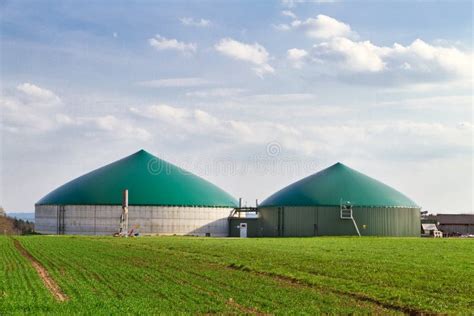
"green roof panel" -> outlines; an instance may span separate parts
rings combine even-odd
[[[420,208],[417,204],[401,193],[396,190],[341,163],[337,163],[332,166],[296,182],[286,187],[272,195],[262,202],[259,206],[339,206],[343,202],[349,202],[355,206],[382,207],[397,207]]]
[[[41,199],[37,204],[84,205],[121,205],[123,189],[129,189],[129,205],[152,205],[185,206],[230,207],[237,207],[238,203],[235,198],[211,183],[176,166],[154,156],[143,150],[86,174],[71,181],[56,189]]]

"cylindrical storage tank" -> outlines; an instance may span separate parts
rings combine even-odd
[[[235,198],[211,183],[176,166],[160,159],[141,149],[136,153],[77,178],[52,191],[35,204],[35,230],[40,233],[49,234],[111,235],[119,231],[121,224],[123,191],[128,189],[128,229],[144,234],[215,236],[228,236],[228,218],[233,209],[238,205]]]
[[[277,192],[259,204],[260,224],[264,236],[305,236],[348,235],[376,236],[420,236],[420,207],[410,199],[398,191],[343,164],[339,163],[294,183]]]

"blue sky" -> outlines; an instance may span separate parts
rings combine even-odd
[[[2,1],[1,5],[1,187],[0,204],[10,211],[32,211],[34,203],[46,193],[70,179],[143,148],[208,179],[251,204],[256,199],[262,199],[291,182],[340,161],[403,191],[425,209],[435,212],[472,212],[472,144],[473,128],[472,105],[472,3],[467,1],[332,2],[266,1],[197,2],[101,1],[79,3],[75,1]]]

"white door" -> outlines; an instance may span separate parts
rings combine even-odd
[[[247,223],[240,223],[240,238],[247,238]]]

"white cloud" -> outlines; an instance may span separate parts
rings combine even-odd
[[[269,55],[266,49],[261,45],[257,43],[252,44],[248,44],[237,41],[230,38],[225,38],[220,41],[214,46],[216,50],[222,54],[235,59],[244,61],[249,62],[257,66],[254,70],[258,76],[262,77],[265,73],[274,73],[274,69],[268,64]]]
[[[324,15],[319,14],[316,18],[310,18],[300,24],[305,27],[307,35],[313,38],[318,39],[327,39],[337,37],[350,37],[355,35],[350,26],[331,17]]]
[[[336,62],[340,64],[341,68],[356,72],[378,72],[384,70],[386,65],[382,59],[381,52],[382,49],[374,45],[370,41],[356,42],[346,38],[339,37],[333,39],[330,41],[315,45],[314,48],[315,58],[324,62],[331,61],[331,59],[336,59]]]
[[[131,112],[137,115],[151,119],[158,119],[163,122],[175,126],[172,128],[177,128],[193,133],[197,132],[204,133],[211,133],[218,129],[224,129],[224,127],[217,118],[205,111],[198,109],[190,109],[172,106],[166,104],[150,105],[141,109],[133,107],[129,109]]]
[[[266,63],[268,60],[269,55],[264,47],[257,43],[252,45],[239,42],[229,38],[225,38],[215,45],[216,50],[224,54],[233,58],[242,60],[250,62],[259,65]]]
[[[184,142],[191,140],[193,144],[208,143],[211,139],[216,145],[221,141],[224,143],[232,142],[234,146],[256,145],[265,145],[269,142],[278,139],[278,141],[286,150],[290,150],[306,154],[313,152],[317,149],[317,142],[307,141],[301,139],[304,128],[300,126],[296,127],[270,121],[260,120],[249,120],[223,119],[200,109],[193,109],[180,107],[176,107],[164,104],[160,104],[139,108],[130,108],[131,112],[138,116],[145,117],[152,120],[158,120],[161,122],[160,127],[168,133],[162,135],[173,134],[173,141],[178,140]]]
[[[131,112],[144,117],[153,118],[160,118],[164,120],[167,120],[171,122],[175,121],[179,121],[188,117],[189,113],[184,108],[180,108],[171,106],[164,104],[157,104],[159,105],[154,105],[146,107],[144,111],[134,107],[130,108]]]
[[[57,122],[63,125],[72,125],[75,123],[73,119],[69,116],[65,114],[59,113],[55,115],[56,122]]]
[[[159,104],[140,108],[133,107],[129,110],[136,115],[142,117],[158,120],[167,125],[161,126],[165,131],[173,131],[173,135],[178,135],[182,138],[189,138],[204,134],[209,135],[216,133],[219,135],[223,135],[227,133],[224,125],[216,118],[203,110],[197,109],[190,109],[172,106],[165,104]]]
[[[301,26],[303,22],[302,22],[299,20],[295,20],[291,22],[290,26],[294,28]]]
[[[78,116],[73,117],[63,114],[58,114],[56,117],[56,121],[61,124],[60,126],[65,133],[69,129],[79,135],[89,138],[93,138],[108,139],[128,140],[147,141],[151,139],[151,134],[144,128],[134,122],[132,122],[127,118],[121,118],[111,114],[102,115],[96,116],[92,115]]]
[[[179,51],[183,53],[194,53],[197,49],[197,45],[194,43],[187,43],[181,42],[175,39],[168,39],[158,34],[154,38],[150,38],[148,41],[150,45],[154,48],[159,51],[166,50],[174,50]]]
[[[281,0],[281,5],[285,7],[292,8],[296,7],[296,5],[303,3],[331,3],[339,1],[337,0]]]
[[[421,88],[425,86],[427,82],[445,81],[456,82],[458,86],[460,81],[469,81],[472,77],[472,60],[473,54],[451,45],[445,46],[430,44],[420,39],[416,39],[410,44],[406,46],[396,43],[391,46],[378,46],[368,40],[362,41],[355,40],[358,36],[349,25],[325,15],[319,15],[315,18],[310,18],[305,21],[293,20],[292,24],[282,24],[275,27],[281,30],[287,30],[299,28],[305,29],[308,35],[318,41],[306,56],[305,50],[294,48],[287,51],[287,58],[294,68],[301,68],[306,63],[311,63],[315,65],[314,70],[331,76],[342,76],[344,80],[352,80],[347,75],[355,73],[368,75],[364,77],[352,78],[365,83],[375,82],[379,84],[396,83],[400,85],[411,82]],[[383,74],[384,77],[374,76],[374,74]]]
[[[296,3],[301,2],[298,0],[282,0],[280,1],[282,5],[286,7],[291,8],[295,7]]]
[[[461,111],[469,110],[472,105],[472,95],[449,95],[447,96],[435,96],[423,97],[407,98],[403,99],[397,98],[394,100],[378,101],[375,106],[380,107],[385,107],[394,109],[413,110],[428,111],[426,110],[444,112],[448,107],[451,113],[456,110]]]
[[[413,160],[426,161],[443,157],[468,156],[472,148],[470,141],[470,134],[473,130],[471,126],[462,127],[458,124],[444,124],[436,122],[425,122],[405,120],[388,121],[372,122],[348,121],[338,124],[332,124],[324,123],[312,126],[306,126],[305,134],[316,141],[320,141],[328,146],[321,146],[320,150],[325,151],[327,155],[343,157],[346,149],[346,155],[351,155],[376,159],[397,161],[404,160]],[[346,148],[353,148],[348,152]]]
[[[55,105],[61,102],[60,98],[50,90],[46,89],[30,83],[24,83],[17,86],[16,89],[21,92],[24,96],[28,97],[30,101],[37,104],[46,105]]]
[[[264,75],[268,73],[270,73],[270,74],[275,72],[274,68],[268,64],[264,64],[262,65],[254,68],[255,73],[261,78],[263,78]]]
[[[212,82],[208,80],[202,78],[196,77],[185,77],[183,78],[170,78],[154,80],[137,82],[137,85],[146,87],[155,88],[171,88],[204,86],[207,85],[212,84]]]
[[[381,52],[392,65],[392,68],[399,66],[402,63],[409,66],[407,70],[414,70],[432,72],[432,71],[441,70],[458,75],[471,76],[472,72],[472,53],[466,53],[454,47],[444,47],[431,45],[420,39],[417,39],[409,45],[405,46],[395,43],[391,49],[385,49]]]
[[[125,139],[134,139],[146,141],[150,139],[151,135],[148,131],[141,127],[137,127],[133,124],[125,120],[116,117],[112,115],[107,115],[91,118],[81,119],[82,122],[91,122],[97,130],[104,131],[111,134],[114,138]],[[91,130],[91,126],[89,125],[87,130]]]
[[[259,94],[248,96],[244,99],[251,102],[264,103],[269,103],[273,104],[278,103],[288,103],[288,104],[301,102],[306,101],[314,100],[316,96],[314,94],[306,93],[288,93],[284,94]]]
[[[54,121],[49,116],[43,107],[38,107],[33,104],[22,102],[20,98],[5,97],[0,98],[0,107],[2,114],[1,122],[2,130],[8,131],[14,133],[34,133],[48,131],[54,129]]]
[[[286,31],[294,29],[303,29],[308,37],[321,40],[322,39],[329,39],[337,37],[342,37],[355,38],[358,36],[356,32],[353,31],[349,25],[329,16],[320,14],[315,17],[317,18],[309,18],[303,21],[299,20],[294,17],[294,20],[289,24],[284,24],[274,25],[275,28],[282,31]]]
[[[287,31],[291,29],[291,26],[287,24],[276,24],[278,25],[273,25],[273,26],[276,30],[283,31]]]
[[[284,10],[280,13],[284,16],[290,17],[291,18],[296,19],[297,17],[292,11],[288,10]]]
[[[287,52],[287,57],[291,60],[299,60],[303,58],[308,55],[307,51],[303,50],[305,49],[300,49],[294,48],[293,49],[289,49]]]
[[[212,97],[231,97],[239,95],[243,92],[245,91],[245,89],[233,88],[217,88],[215,89],[209,89],[205,90],[191,91],[186,93],[186,96],[191,97],[205,98]]]
[[[452,91],[472,91],[472,81],[468,79],[460,77],[458,78],[448,78],[444,77],[445,81],[442,81],[443,78],[438,79],[435,81],[428,82],[427,80],[423,81],[414,81],[416,82],[406,80],[406,82],[399,82],[399,85],[386,87],[380,90],[381,92],[394,93],[421,93],[425,95],[428,93],[442,94],[447,93],[452,93]]]
[[[33,137],[39,134],[46,135],[49,139],[53,135],[59,136],[71,131],[87,136],[96,134],[97,132],[106,133],[108,138],[147,140],[150,138],[150,134],[142,127],[137,127],[125,119],[121,119],[109,114],[105,115],[95,116],[88,113],[85,115],[72,115],[65,113],[71,105],[65,106],[64,102],[52,91],[30,83],[24,83],[17,86],[13,93],[2,93],[2,97],[0,97],[0,111],[2,114],[0,122],[0,127],[2,131],[14,134],[14,137]]]
[[[278,104],[287,103],[295,106],[298,104],[314,101],[317,95],[310,93],[291,93],[245,94],[249,90],[236,88],[215,88],[217,89],[200,90],[188,92],[187,91],[186,96],[196,98],[226,98],[226,105],[233,107],[239,107],[245,105],[251,107],[268,104]]]
[[[184,17],[179,19],[183,25],[189,26],[204,27],[208,27],[212,24],[210,20],[204,19],[194,20],[194,18],[188,17]]]
[[[190,141],[194,144],[209,144],[209,140],[215,143],[232,141],[234,146],[264,145],[271,141],[277,141],[286,152],[290,151],[300,155],[312,155],[323,151],[325,156],[334,159],[338,157],[353,157],[399,161],[404,159],[425,161],[442,157],[457,157],[469,155],[472,148],[471,140],[473,129],[472,123],[463,121],[456,123],[427,122],[412,120],[379,120],[375,121],[345,120],[341,121],[340,117],[345,115],[336,111],[314,125],[314,120],[301,121],[297,124],[288,124],[289,115],[279,120],[274,120],[275,116],[267,114],[273,112],[266,110],[267,116],[263,119],[224,119],[202,109],[178,107],[162,104],[139,108],[131,108],[130,111],[138,116],[145,117],[151,120],[153,126],[158,126],[167,132],[162,135],[174,135],[170,141],[181,141],[185,144]],[[285,113],[291,113],[292,109],[285,109]],[[159,120],[161,124],[154,124],[153,120]],[[318,113],[319,109],[314,109],[314,113]]]
[[[319,63],[339,66],[339,71],[348,72],[366,72],[370,73],[385,72],[404,74],[408,78],[419,80],[419,76],[423,76],[429,79],[448,79],[460,76],[469,77],[472,65],[472,54],[463,52],[456,48],[452,47],[443,47],[430,45],[418,38],[409,45],[405,46],[396,43],[391,47],[377,46],[368,41],[357,42],[346,38],[334,38],[328,41],[314,45],[313,56]]]
[[[55,114],[61,107],[62,101],[55,93],[49,90],[30,83],[24,83],[17,86],[15,91],[10,94],[2,93],[0,100],[0,110],[2,114],[0,123],[3,130],[15,133],[36,133],[49,131],[58,128],[62,122],[56,120]]]
[[[209,142],[209,138],[215,141],[226,141],[231,140],[236,144],[263,144],[267,142],[277,135],[289,130],[288,128],[283,125],[266,122],[249,122],[237,120],[222,119],[200,109],[192,109],[172,106],[164,104],[160,104],[139,108],[130,108],[130,111],[136,115],[152,119],[158,120],[162,123],[161,127],[165,130],[179,137],[183,142],[193,138],[193,142]]]
[[[303,60],[308,56],[308,52],[306,50],[302,49],[292,48],[287,51],[287,59],[292,63],[293,67],[297,68],[301,68],[303,64]]]

